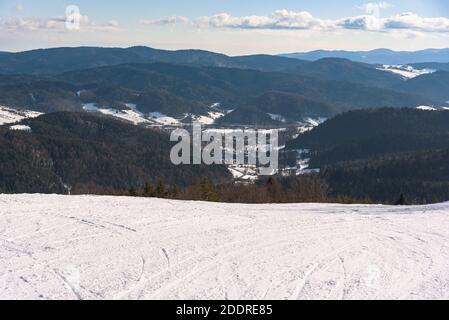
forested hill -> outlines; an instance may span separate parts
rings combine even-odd
[[[327,121],[313,130],[301,136],[287,145],[288,149],[311,149],[310,167],[321,169],[321,176],[329,183],[332,195],[360,199],[367,198],[373,201],[393,203],[403,194],[412,203],[425,203],[449,200],[449,173],[447,162],[449,151],[449,111],[425,111],[409,109],[387,109],[350,111]]]
[[[58,112],[41,116],[37,118],[24,120],[22,124],[30,127],[32,131],[13,131],[6,126],[0,127],[0,193],[68,193],[67,187],[71,187],[73,193],[94,193],[99,194],[128,192],[129,188],[143,186],[148,182],[155,183],[160,180],[169,185],[188,186],[195,177],[208,177],[216,183],[230,181],[231,177],[225,166],[173,166],[169,158],[171,145],[169,137],[165,132],[139,127],[108,118],[85,113]]]
[[[349,158],[364,157],[383,153],[409,151],[445,147],[449,147],[449,111],[425,111],[406,108],[401,109],[383,108],[374,110],[358,110],[346,112],[327,121],[318,127],[290,142],[287,147],[291,149],[311,149],[318,154],[327,154],[326,162],[335,162]],[[344,149],[351,150],[348,154]],[[341,149],[341,153],[336,152]]]

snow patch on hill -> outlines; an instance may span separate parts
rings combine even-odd
[[[0,195],[0,299],[400,299],[449,299],[449,203],[425,206],[401,207],[370,205],[309,204],[255,205],[224,204],[122,197],[35,195]]]
[[[159,112],[153,112],[148,114],[147,116],[141,112],[137,110],[136,105],[129,103],[125,104],[128,109],[120,110],[108,107],[101,107],[94,103],[84,103],[83,106],[83,110],[90,112],[97,112],[127,121],[128,121],[136,125],[138,124],[159,125],[175,125],[180,124],[178,120],[168,116]]]
[[[14,125],[9,127],[11,131],[12,130],[19,131],[32,132],[32,131],[31,127],[30,127],[26,125]]]
[[[393,73],[401,75],[404,79],[411,79],[420,76],[420,75],[429,74],[436,72],[436,70],[428,69],[415,69],[411,66],[405,65],[381,65],[383,66],[376,68],[379,70]]]
[[[159,112],[151,112],[153,113],[149,113],[149,118],[153,120],[157,123],[161,125],[174,125],[179,124],[179,121],[176,119]]]
[[[125,105],[131,109],[127,110],[118,110],[113,108],[105,107],[101,107],[94,103],[84,103],[82,107],[84,111],[93,112],[97,112],[114,117],[127,121],[134,123],[132,124],[152,123],[146,119],[143,114],[135,109],[135,105],[131,104],[127,104]]]
[[[203,115],[197,115],[189,114],[185,114],[185,118],[191,118],[193,121],[198,122],[204,125],[210,125],[214,124],[216,120],[224,116],[224,113],[216,111],[210,111],[207,116]]]
[[[277,114],[268,113],[269,117],[273,120],[281,122],[284,122],[285,124],[286,120],[285,117],[281,115]]]
[[[420,106],[416,107],[416,109],[424,111],[435,111],[439,110],[435,108],[430,106]]]
[[[213,110],[220,105],[219,104],[215,104],[209,108],[213,109],[206,115],[201,115],[185,114],[184,118],[177,119],[160,112],[153,112],[146,114],[139,111],[136,104],[128,103],[125,104],[128,109],[120,110],[106,106],[99,106],[95,103],[84,103],[82,106],[84,111],[93,112],[97,112],[108,115],[137,124],[145,124],[153,126],[180,126],[183,119],[190,118],[194,121],[197,121],[205,125],[210,125],[216,123],[214,122],[225,114],[219,111]]]
[[[43,114],[42,113],[28,110],[21,110],[7,107],[3,106],[0,106],[0,125],[19,122],[20,121],[27,118],[34,118],[39,116]]]

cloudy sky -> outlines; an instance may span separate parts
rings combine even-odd
[[[103,0],[91,1],[83,0],[70,2],[55,0],[0,0],[0,51],[19,51],[38,48],[87,45],[124,47],[135,45],[144,45],[167,49],[196,48],[226,53],[231,55],[257,53],[280,53],[326,49],[367,50],[377,48],[388,48],[398,50],[412,50],[449,47],[449,0],[396,0],[373,2],[350,0],[331,1],[309,0],[148,0],[107,1]]]

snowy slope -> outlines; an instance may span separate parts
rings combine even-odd
[[[436,72],[436,70],[426,69],[419,70],[407,65],[381,65],[383,66],[377,68],[377,70],[379,70],[393,73],[398,74],[404,78],[405,79],[412,79],[421,75],[430,74]]]
[[[449,298],[449,203],[418,207],[355,206],[310,204],[256,205],[219,204],[119,197],[34,195],[0,195],[0,299],[55,299],[204,299],[301,299],[322,298],[326,299],[417,298]]]
[[[136,125],[144,123],[153,123],[145,118],[143,114],[137,111],[134,104],[127,104],[127,106],[131,110],[118,110],[113,108],[105,107],[100,107],[96,105],[98,104],[92,103],[85,103],[82,107],[84,111],[91,112],[97,112],[124,120],[128,121]]]
[[[11,129],[9,130],[19,131],[32,132],[32,131],[31,127],[30,127],[26,125],[14,125],[9,127]]]
[[[120,110],[105,106],[99,106],[95,103],[84,103],[82,107],[84,111],[93,112],[97,112],[131,122],[134,124],[143,124],[159,126],[177,126],[181,124],[181,121],[190,116],[194,120],[206,125],[214,124],[216,120],[225,114],[221,112],[215,111],[217,103],[210,107],[213,111],[208,112],[208,116],[201,115],[185,114],[183,119],[177,119],[159,112],[152,112],[146,115],[139,111],[135,104],[127,103],[126,105],[130,110]]]
[[[4,106],[0,106],[0,125],[18,122],[26,118],[33,118],[43,114],[38,112],[26,110],[18,110],[11,108],[6,107]]]

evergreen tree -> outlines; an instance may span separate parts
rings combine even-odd
[[[152,184],[148,182],[149,183],[146,183],[144,191],[144,196],[147,197],[153,197],[155,196],[155,192],[154,188]]]
[[[171,190],[170,195],[172,198],[176,199],[178,197],[179,193],[179,187],[175,185]]]
[[[210,181],[207,177],[206,177],[201,180],[200,185],[201,200],[215,202],[219,200],[219,196],[217,192],[216,191],[215,187]]]
[[[156,187],[155,195],[156,197],[163,198],[167,196],[166,188],[165,185],[162,180],[159,180]]]
[[[404,194],[401,193],[399,198],[396,203],[396,205],[406,205],[406,200]]]
[[[129,196],[133,197],[137,197],[138,195],[137,191],[136,190],[134,187],[131,187],[128,192],[129,194]]]
[[[276,179],[274,177],[270,176],[267,181],[266,186],[269,195],[270,195],[272,203],[273,202],[281,202],[282,200],[282,189],[280,185]]]

